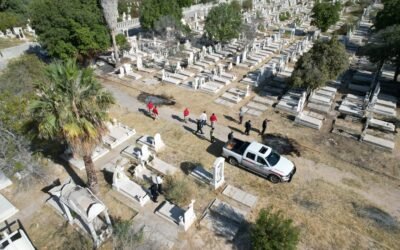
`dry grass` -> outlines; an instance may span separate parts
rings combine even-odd
[[[3,49],[11,47],[16,46],[23,43],[24,42],[18,39],[8,39],[0,38],[0,49]]]

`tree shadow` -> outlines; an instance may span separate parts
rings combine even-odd
[[[394,231],[400,231],[400,222],[396,220],[396,219],[386,212],[381,209],[374,206],[364,206],[357,204],[354,202],[352,202],[353,207],[357,216],[371,220],[377,226],[385,230],[393,232]]]
[[[251,228],[252,224],[246,220],[241,223],[239,230],[235,236],[231,243],[234,245],[233,249],[248,250],[252,249],[251,238]]]
[[[216,138],[215,137],[215,141],[208,146],[206,150],[206,151],[212,155],[217,156],[215,157],[220,157],[222,154],[222,149],[225,144],[226,143],[222,141]]]
[[[110,185],[114,184],[113,183],[113,177],[114,173],[110,171],[108,171],[105,169],[104,168],[101,172],[103,173],[104,180]]]
[[[180,165],[180,169],[187,175],[189,175],[193,170],[195,168],[200,165],[201,165],[200,163],[186,162],[182,162]]]
[[[301,156],[300,148],[301,148],[298,142],[284,135],[276,133],[272,133],[274,134],[264,134],[262,137],[262,143],[271,147],[275,150],[280,154],[286,155],[290,155]]]

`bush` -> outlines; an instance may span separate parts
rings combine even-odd
[[[118,249],[122,250],[127,249],[131,249],[135,247],[139,244],[143,242],[144,238],[143,228],[138,232],[134,232],[132,228],[132,224],[131,221],[125,220],[124,220],[117,218],[115,222],[113,224],[113,241],[114,249]]]
[[[266,250],[279,250],[283,249],[288,250],[296,249],[296,246],[299,240],[300,229],[292,225],[292,220],[284,218],[281,211],[273,212],[271,207],[267,209],[262,209],[259,214],[258,218],[256,222],[251,229],[251,237],[253,248],[257,250],[265,249]]]
[[[194,191],[193,184],[189,182],[189,181],[180,176],[166,176],[164,180],[164,187],[165,195],[166,199],[180,206],[184,206],[188,205],[193,197]]]

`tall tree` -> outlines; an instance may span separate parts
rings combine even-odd
[[[303,55],[296,63],[291,79],[292,85],[299,87],[304,87],[312,90],[324,85],[325,85],[328,80],[335,79],[349,67],[349,60],[348,55],[343,44],[342,44],[334,37],[328,41],[317,41],[311,50]]]
[[[39,137],[45,139],[60,139],[64,141],[72,148],[73,152],[82,156],[85,166],[88,182],[88,186],[93,192],[97,193],[98,189],[97,184],[97,176],[91,156],[95,147],[101,142],[102,135],[106,132],[105,122],[108,118],[107,111],[114,102],[114,98],[109,92],[105,91],[99,83],[94,78],[92,69],[88,68],[79,70],[77,65],[72,59],[64,63],[57,63],[50,65],[48,71],[49,83],[42,82],[36,86],[37,96],[30,106],[34,123]]]
[[[394,64],[396,68],[394,77],[394,81],[396,81],[400,73],[400,25],[393,25],[379,31],[375,34],[371,38],[369,43],[361,49],[361,54],[367,55],[370,61],[376,63],[381,67],[384,63],[389,62]]]
[[[292,224],[294,222],[290,219],[287,219],[283,216],[281,211],[273,212],[271,208],[267,209],[262,209],[260,212],[255,224],[251,227],[251,237],[253,249],[260,250],[279,250],[283,249],[288,250],[295,250],[297,244],[299,240],[300,230]]]
[[[378,12],[376,18],[375,22],[375,26],[378,30],[383,29],[389,26],[397,24],[400,24],[400,0],[385,0],[383,2],[384,4],[384,8]]]
[[[174,19],[179,24],[182,17],[182,10],[177,1],[178,0],[167,0],[169,1],[161,0],[146,0],[141,4],[140,9],[140,19],[141,27],[148,30],[153,30],[157,21],[164,16],[168,16]]]
[[[116,40],[116,33],[118,13],[118,0],[100,0],[103,11],[104,16],[111,33],[112,41],[116,63],[117,65],[119,62],[119,55],[118,48]]]
[[[242,16],[240,12],[234,4],[221,3],[217,6],[213,7],[210,11],[206,19],[205,25],[205,29],[207,34],[209,38],[215,41],[222,42],[227,42],[230,40],[239,36],[242,26]]]
[[[312,20],[311,24],[316,26],[324,32],[327,31],[329,27],[339,21],[340,17],[340,13],[341,7],[340,3],[333,4],[329,2],[317,2],[314,6],[312,10]]]
[[[46,49],[50,56],[63,59],[74,57],[84,61],[93,57],[98,53],[108,49],[110,42],[110,38],[101,9],[96,0],[38,0],[33,2],[31,9],[32,11],[32,23],[39,37],[39,41],[45,50]]]

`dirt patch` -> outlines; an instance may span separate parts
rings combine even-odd
[[[392,216],[381,209],[373,206],[361,206],[356,203],[352,203],[352,204],[357,215],[362,218],[365,218],[372,221],[379,227],[386,230],[394,232],[399,232],[400,230],[400,223],[394,218]]]
[[[276,150],[279,153],[285,155],[290,155],[301,156],[300,147],[299,143],[297,141],[286,136],[281,134],[273,133],[275,134],[267,134],[263,136],[262,137],[262,141],[264,144],[269,146]]]
[[[147,103],[151,101],[154,105],[158,106],[162,106],[166,105],[167,106],[171,106],[176,104],[176,102],[173,98],[165,96],[166,95],[156,95],[144,92],[141,92],[137,98],[140,101],[144,103]]]

